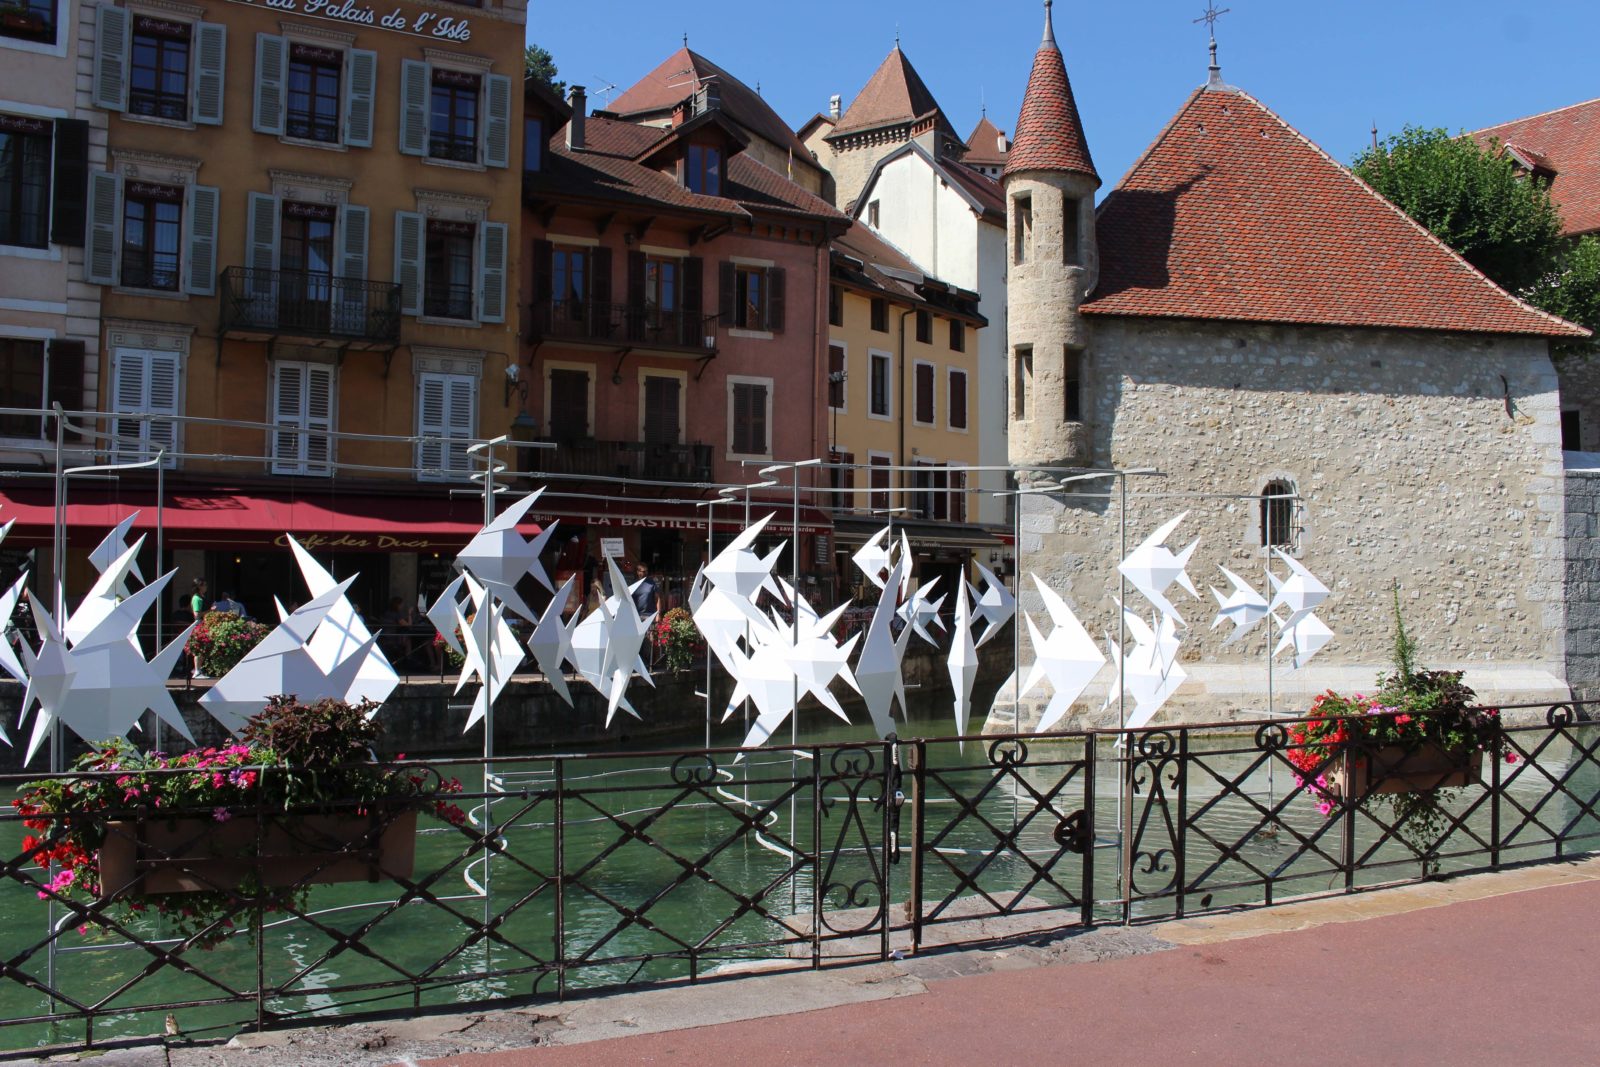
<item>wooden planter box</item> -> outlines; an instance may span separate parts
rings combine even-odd
[[[1483,752],[1479,749],[1467,753],[1453,752],[1431,742],[1414,748],[1398,745],[1345,751],[1332,761],[1326,773],[1327,790],[1335,796],[1359,798],[1366,795],[1421,792],[1439,788],[1454,788],[1481,781]]]
[[[137,895],[234,889],[251,877],[267,888],[410,877],[414,869],[417,811],[390,809],[369,814],[267,816],[262,826],[255,815],[240,815],[221,823],[201,816],[109,822],[98,858],[102,899],[125,891]]]

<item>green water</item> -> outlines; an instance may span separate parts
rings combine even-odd
[[[213,950],[184,953],[199,975],[166,966],[139,980],[153,956],[146,949],[68,930],[56,958],[56,989],[75,1003],[101,1007],[94,1038],[159,1033],[163,1015],[136,1009],[174,1001],[242,1000],[176,1010],[185,1033],[223,1035],[253,1020],[258,961],[268,987],[286,990],[267,1005],[282,1016],[317,1017],[348,1011],[411,1008],[415,979],[424,1005],[476,1003],[493,997],[556,994],[557,852],[562,852],[565,984],[568,991],[685,975],[689,946],[699,951],[701,973],[735,960],[785,955],[783,940],[805,940],[813,910],[814,874],[806,853],[836,857],[823,907],[841,928],[861,919],[851,909],[880,902],[866,889],[885,850],[880,793],[882,747],[866,745],[877,761],[864,776],[825,749],[820,764],[784,750],[764,752],[737,766],[720,756],[714,782],[698,790],[675,785],[670,759],[622,751],[562,762],[565,833],[555,832],[554,765],[547,754],[497,763],[492,819],[503,826],[504,852],[488,865],[461,832],[423,818],[415,870],[436,899],[391,907],[399,892],[389,883],[315,887],[310,897],[316,920],[268,924],[257,947],[243,935]],[[1083,860],[1055,842],[1060,821],[1084,805],[1083,745],[1069,742],[1035,743],[1013,774],[996,776],[982,744],[928,746],[924,840],[938,847],[923,862],[925,915],[979,888],[1000,905],[1065,909],[1062,922],[1076,916]],[[1276,804],[1291,785],[1283,769],[1256,768],[1232,794],[1216,779],[1240,776],[1260,754],[1231,738],[1215,744],[1248,750],[1209,756],[1189,769],[1187,811],[1205,810],[1202,834],[1190,830],[1185,851],[1188,909],[1261,901],[1262,886],[1232,887],[1270,872],[1278,896],[1338,890],[1339,837],[1306,796],[1295,798],[1266,837],[1250,833],[1262,819],[1251,803]],[[1575,754],[1559,739],[1517,769],[1500,812],[1506,863],[1600,848],[1600,826],[1578,814],[1600,796],[1600,768],[1591,759],[1566,781],[1570,797],[1553,789]],[[1109,741],[1098,745],[1096,887],[1103,919],[1120,919],[1116,828],[1120,771]],[[1173,914],[1178,902],[1160,889],[1170,877],[1175,843],[1157,818],[1139,826],[1143,796],[1132,801],[1141,851],[1160,854],[1135,873],[1136,918]],[[45,938],[45,905],[15,882],[0,883],[0,952],[13,959]],[[1362,873],[1357,885],[1415,878],[1421,867],[1394,841],[1374,850],[1375,827],[1357,824],[1357,854],[1402,865]],[[82,1022],[55,1026],[28,1024],[0,1030],[4,1047],[84,1039]],[[14,980],[0,983],[0,1019],[13,1020],[49,1011],[49,999]],[[898,824],[899,861],[889,868],[891,902],[907,900],[913,827],[908,803]],[[846,727],[824,713],[801,724],[807,744],[871,740],[866,727]],[[1486,866],[1487,856],[1450,856],[1478,846],[1465,831],[1446,842],[1441,870]],[[824,946],[828,954],[876,951],[876,942],[842,939]],[[1487,839],[1491,810],[1483,804],[1467,827]],[[470,794],[480,791],[478,767],[455,767]],[[907,735],[943,733],[944,721],[910,723]],[[1016,849],[988,855],[1020,820]],[[713,743],[736,743],[743,730],[737,722],[713,736]],[[44,980],[46,955],[40,950],[22,969]],[[823,780],[824,812],[814,823],[814,777]],[[1294,834],[1315,838],[1324,855],[1294,848]],[[1468,788],[1454,804],[1463,811],[1483,791]],[[362,951],[340,948],[340,937],[358,934]],[[679,765],[680,777],[704,766],[692,757]],[[399,989],[351,988],[402,982]]]

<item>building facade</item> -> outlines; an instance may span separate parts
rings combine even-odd
[[[1073,465],[1099,471],[1130,471],[1126,512],[1114,477],[1072,492],[1024,497],[1021,571],[1035,571],[1065,593],[1091,633],[1118,632],[1116,565],[1123,549],[1182,512],[1173,550],[1200,539],[1187,570],[1199,587],[1226,586],[1219,564],[1270,594],[1265,570],[1284,571],[1272,553],[1288,552],[1333,588],[1321,615],[1336,637],[1305,669],[1267,668],[1269,627],[1224,650],[1225,630],[1208,631],[1213,605],[1176,597],[1186,622],[1180,659],[1189,676],[1161,714],[1165,719],[1281,711],[1302,711],[1318,691],[1366,688],[1391,659],[1395,593],[1429,666],[1466,669],[1466,681],[1491,702],[1565,697],[1564,506],[1557,383],[1550,346],[1586,333],[1504,293],[1245,92],[1223,83],[1217,67],[1095,213],[1089,207],[1098,180],[1048,16],[1003,177],[1008,212],[1010,455],[1019,468]],[[1115,678],[1109,666],[1091,689],[1079,721],[1116,724],[1117,706],[1094,707]],[[1021,721],[1038,710],[1028,695]]]
[[[289,582],[279,542],[286,531],[345,553],[341,569],[362,571],[358,602],[375,610],[392,594],[415,597],[434,551],[464,542],[482,509],[452,502],[448,487],[467,484],[473,462],[456,440],[506,432],[515,413],[500,386],[516,357],[518,263],[513,241],[520,213],[522,33],[526,13],[520,0],[399,4],[387,11],[298,0],[275,3],[106,0],[85,5],[81,89],[106,132],[106,152],[92,160],[87,177],[84,276],[101,291],[96,372],[89,376],[91,407],[110,413],[108,458],[127,463],[161,457],[174,498],[164,508],[165,540],[184,581],[205,576],[260,614]],[[430,519],[461,513],[439,536],[399,534],[418,497],[434,501]],[[131,489],[144,475],[129,472],[118,491],[144,498]],[[212,520],[220,508],[237,519],[219,532]]]

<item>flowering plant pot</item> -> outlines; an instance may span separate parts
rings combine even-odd
[[[250,885],[273,888],[411,877],[414,868],[417,810],[388,805],[369,809],[365,814],[241,815],[219,824],[210,815],[107,821],[98,855],[99,897],[103,899],[125,893],[162,894],[231,890]]]
[[[384,765],[373,760],[371,749],[378,732],[370,704],[355,706],[331,699],[304,706],[290,697],[277,697],[245,727],[241,743],[180,754],[139,753],[124,739],[111,740],[78,760],[72,775],[29,783],[14,804],[31,834],[22,840],[22,853],[49,872],[37,895],[62,902],[105,901],[97,914],[125,923],[151,910],[203,948],[224,940],[239,917],[255,924],[264,913],[303,909],[309,886],[319,883],[409,877],[414,865],[416,814],[424,810],[455,826],[465,824],[466,813],[449,799],[462,785],[425,767]]]
[[[1392,744],[1370,749],[1348,749],[1335,757],[1325,773],[1325,788],[1333,797],[1358,798],[1376,794],[1396,794],[1461,787],[1481,781],[1483,754],[1482,749],[1452,750],[1432,741],[1416,746]]]

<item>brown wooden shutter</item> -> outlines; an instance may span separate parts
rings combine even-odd
[[[680,438],[679,413],[680,381],[677,377],[651,376],[645,378],[645,442],[652,445],[676,445]]]
[[[830,344],[828,371],[829,377],[828,386],[829,406],[836,409],[842,409],[845,405],[845,392],[846,384],[843,378],[845,367],[845,348],[839,345]]]
[[[768,437],[769,429],[767,425],[767,385],[751,385],[746,387],[750,395],[749,406],[750,411],[751,435],[749,452],[756,454],[765,454],[769,452]]]
[[[689,257],[683,260],[682,307],[692,321],[704,316],[703,283],[704,261],[699,257]]]
[[[533,302],[533,320],[536,336],[543,337],[551,326],[553,311],[553,245],[549,240],[537,239],[532,242]]]
[[[735,265],[730,261],[724,261],[719,264],[719,312],[721,324],[725,329],[735,326],[736,288]]]
[[[598,246],[591,251],[589,264],[590,272],[590,319],[595,337],[609,336],[608,324],[614,322],[611,306],[613,299],[612,266],[613,260],[612,249]]]
[[[768,289],[766,327],[769,331],[780,332],[784,331],[785,313],[785,281],[786,273],[783,268],[767,268],[766,281]]]
[[[588,417],[588,373],[583,371],[566,369],[553,369],[550,373],[550,391],[549,436],[559,441],[568,442],[589,436]]]
[[[51,242],[65,246],[82,247],[85,243],[86,214],[88,183],[88,123],[82,120],[56,119],[54,125],[54,183],[51,230]]]
[[[741,454],[750,454],[755,450],[750,447],[751,430],[750,397],[750,386],[736,383],[733,387],[733,436],[732,451]]]
[[[963,372],[952,372],[949,377],[949,420],[952,428],[967,429],[967,375]]]
[[[624,310],[628,338],[635,341],[643,339],[645,330],[646,280],[646,258],[643,252],[630,249],[627,254],[626,295],[626,306]]]
[[[934,419],[934,367],[927,364],[918,364],[915,369],[916,411],[916,420],[923,423],[932,423]]]
[[[50,340],[48,351],[48,371],[49,391],[48,402],[52,405],[59,403],[64,410],[71,411],[83,409],[84,402],[85,342],[58,338]]]

